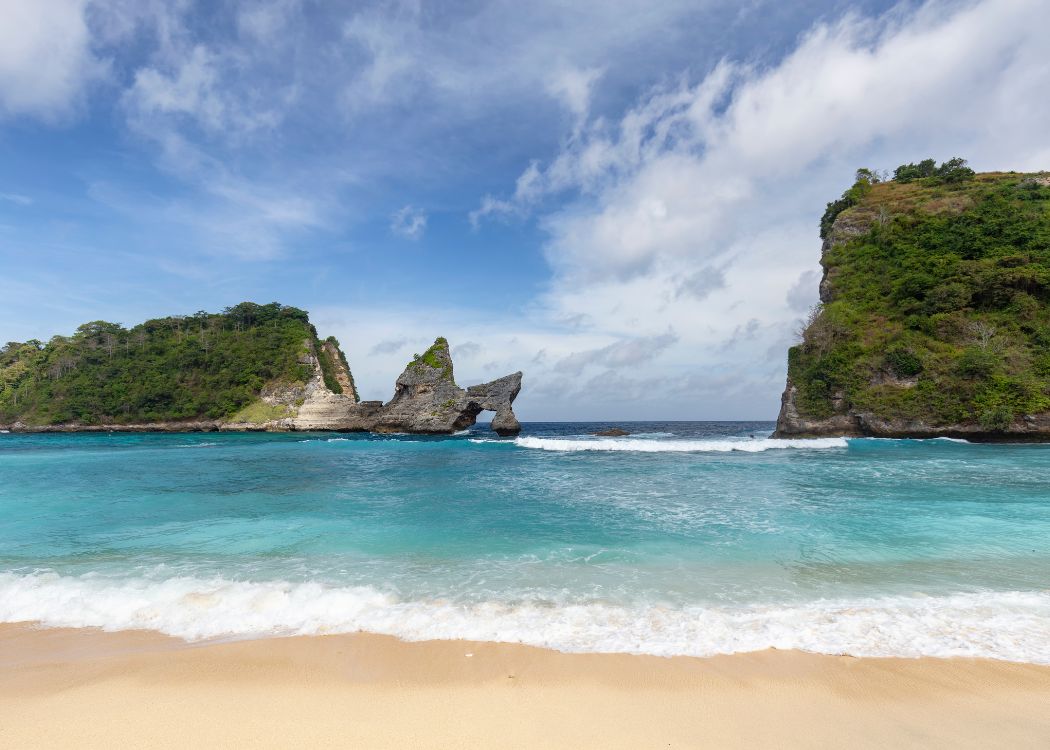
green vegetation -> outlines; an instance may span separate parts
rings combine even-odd
[[[934,159],[927,159],[915,164],[900,165],[894,172],[893,181],[899,184],[905,184],[921,179],[926,186],[955,183],[970,179],[975,175],[975,171],[968,167],[965,159],[954,157],[938,166]],[[826,240],[838,215],[848,209],[861,203],[872,187],[884,181],[884,174],[868,168],[860,168],[856,171],[854,184],[837,200],[828,203],[820,222],[820,237]]]
[[[448,354],[448,341],[443,337],[438,337],[432,346],[421,355],[415,354],[409,366],[417,368],[427,366],[442,371],[442,378],[451,381],[453,380],[453,369],[451,359]]]
[[[249,404],[230,417],[230,422],[261,424],[291,416],[290,409],[286,406],[275,404],[269,404],[261,400]]]
[[[803,417],[821,419],[847,408],[885,418],[920,419],[934,426],[976,422],[988,431],[1002,430],[1018,417],[1050,410],[1050,177],[1009,173],[974,174],[962,159],[953,159],[938,166],[931,160],[900,166],[888,182],[869,170],[861,170],[853,187],[829,206],[821,223],[821,234],[834,240],[823,255],[831,301],[813,310],[799,344],[789,352],[789,376],[798,389],[797,405]]]
[[[275,303],[264,305],[244,302],[217,314],[203,313],[150,320],[127,330],[117,323],[98,321],[81,325],[71,337],[57,336],[48,341],[10,342],[0,350],[0,424],[20,420],[30,425],[126,423],[229,417],[248,407],[249,417],[262,414],[255,403],[264,384],[303,382],[311,376],[311,368],[299,362],[316,333],[305,311]]]
[[[332,353],[315,335],[314,340],[314,347],[317,354],[322,375],[323,381],[328,389],[334,393],[339,394],[343,394],[343,388],[336,376],[336,370],[337,366]],[[335,341],[334,337],[330,337],[325,343]]]
[[[348,362],[337,338],[333,336],[329,336],[325,342],[335,354],[343,368],[350,378],[350,383],[354,399],[360,402],[360,397],[356,386],[356,382],[353,380]],[[331,389],[336,393],[343,393],[341,385],[339,390]]]

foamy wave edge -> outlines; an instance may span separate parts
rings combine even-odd
[[[701,656],[777,648],[859,656],[934,657],[978,657],[1050,665],[1050,592],[993,592],[946,595],[824,600],[800,604],[730,607],[626,607],[603,604],[498,603],[457,604],[446,601],[404,601],[369,587],[328,587],[318,583],[250,582],[181,577],[159,581],[62,576],[52,573],[19,574],[0,574],[0,622],[34,622],[53,627],[96,627],[108,630],[149,629],[189,640],[323,634],[365,631],[396,636],[405,640],[456,639],[521,643],[571,652],[609,652]]]
[[[761,452],[777,449],[825,449],[844,448],[848,446],[847,438],[783,439],[762,438],[758,439],[660,440],[620,438],[611,438],[580,440],[557,438],[544,438],[527,436],[515,438],[514,443],[523,448],[570,452],[583,451],[666,452]]]

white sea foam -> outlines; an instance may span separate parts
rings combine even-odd
[[[696,439],[662,440],[619,438],[581,439],[546,438],[528,436],[516,438],[514,442],[520,447],[553,451],[617,451],[640,452],[761,452],[773,449],[826,449],[847,447],[848,443],[845,438],[791,439]]]
[[[558,604],[548,602],[459,604],[447,601],[404,601],[369,587],[328,587],[318,583],[248,582],[182,577],[159,581],[139,579],[115,580],[95,576],[65,577],[50,573],[23,575],[0,574],[0,622],[34,621],[56,627],[97,627],[109,630],[150,629],[191,640],[221,637],[250,637],[366,631],[397,636],[407,640],[462,639],[523,643],[575,652],[615,652],[701,656],[776,648],[861,656],[894,656],[983,657],[1050,665],[1050,592],[997,592],[819,601],[786,605],[675,608],[651,606],[626,607],[600,603]]]

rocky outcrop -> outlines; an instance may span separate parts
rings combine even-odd
[[[512,409],[512,403],[520,391],[522,374],[518,372],[491,382],[462,389],[455,382],[452,362],[447,340],[439,338],[424,354],[413,359],[396,381],[394,397],[387,404],[377,407],[374,402],[367,402],[350,410],[348,428],[384,432],[398,432],[432,434],[450,434],[474,425],[481,411],[494,411],[492,429],[502,436],[516,435],[521,427]]]
[[[465,412],[472,412],[476,409],[495,412],[490,427],[501,436],[517,435],[522,428],[512,409],[512,404],[520,391],[522,375],[520,371],[488,383],[467,387],[465,403]]]
[[[322,352],[331,364],[332,374],[341,389],[343,394],[352,398],[355,403],[359,400],[356,387],[346,359],[336,342],[334,338],[329,338],[322,345]]]
[[[278,421],[273,425],[273,429],[310,430],[337,430],[345,423],[348,412],[357,402],[352,380],[341,353],[330,340],[321,345],[328,351],[315,353],[311,343],[310,352],[304,363],[313,366],[313,374],[298,395],[294,416]],[[342,388],[342,393],[334,393],[326,387],[319,358],[320,354],[327,354],[333,366],[334,375]]]
[[[472,426],[482,411],[495,412],[491,428],[502,436],[517,435],[521,426],[511,407],[520,390],[522,373],[518,372],[490,382],[463,389],[456,384],[448,342],[440,337],[425,353],[413,359],[396,381],[394,397],[388,402],[354,400],[352,384],[343,384],[344,394],[334,394],[325,387],[319,368],[306,387],[302,404],[295,416],[274,424],[273,429],[355,431],[368,431],[385,433],[450,434]]]

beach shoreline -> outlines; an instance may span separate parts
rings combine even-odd
[[[706,658],[564,653],[515,644],[460,641],[405,642],[389,636],[366,634],[288,637],[229,642],[189,643],[153,632],[44,628],[28,624],[0,625],[0,747],[303,747],[434,748],[843,747],[1045,747],[1050,745],[1050,666],[975,659],[858,658],[776,650]]]

